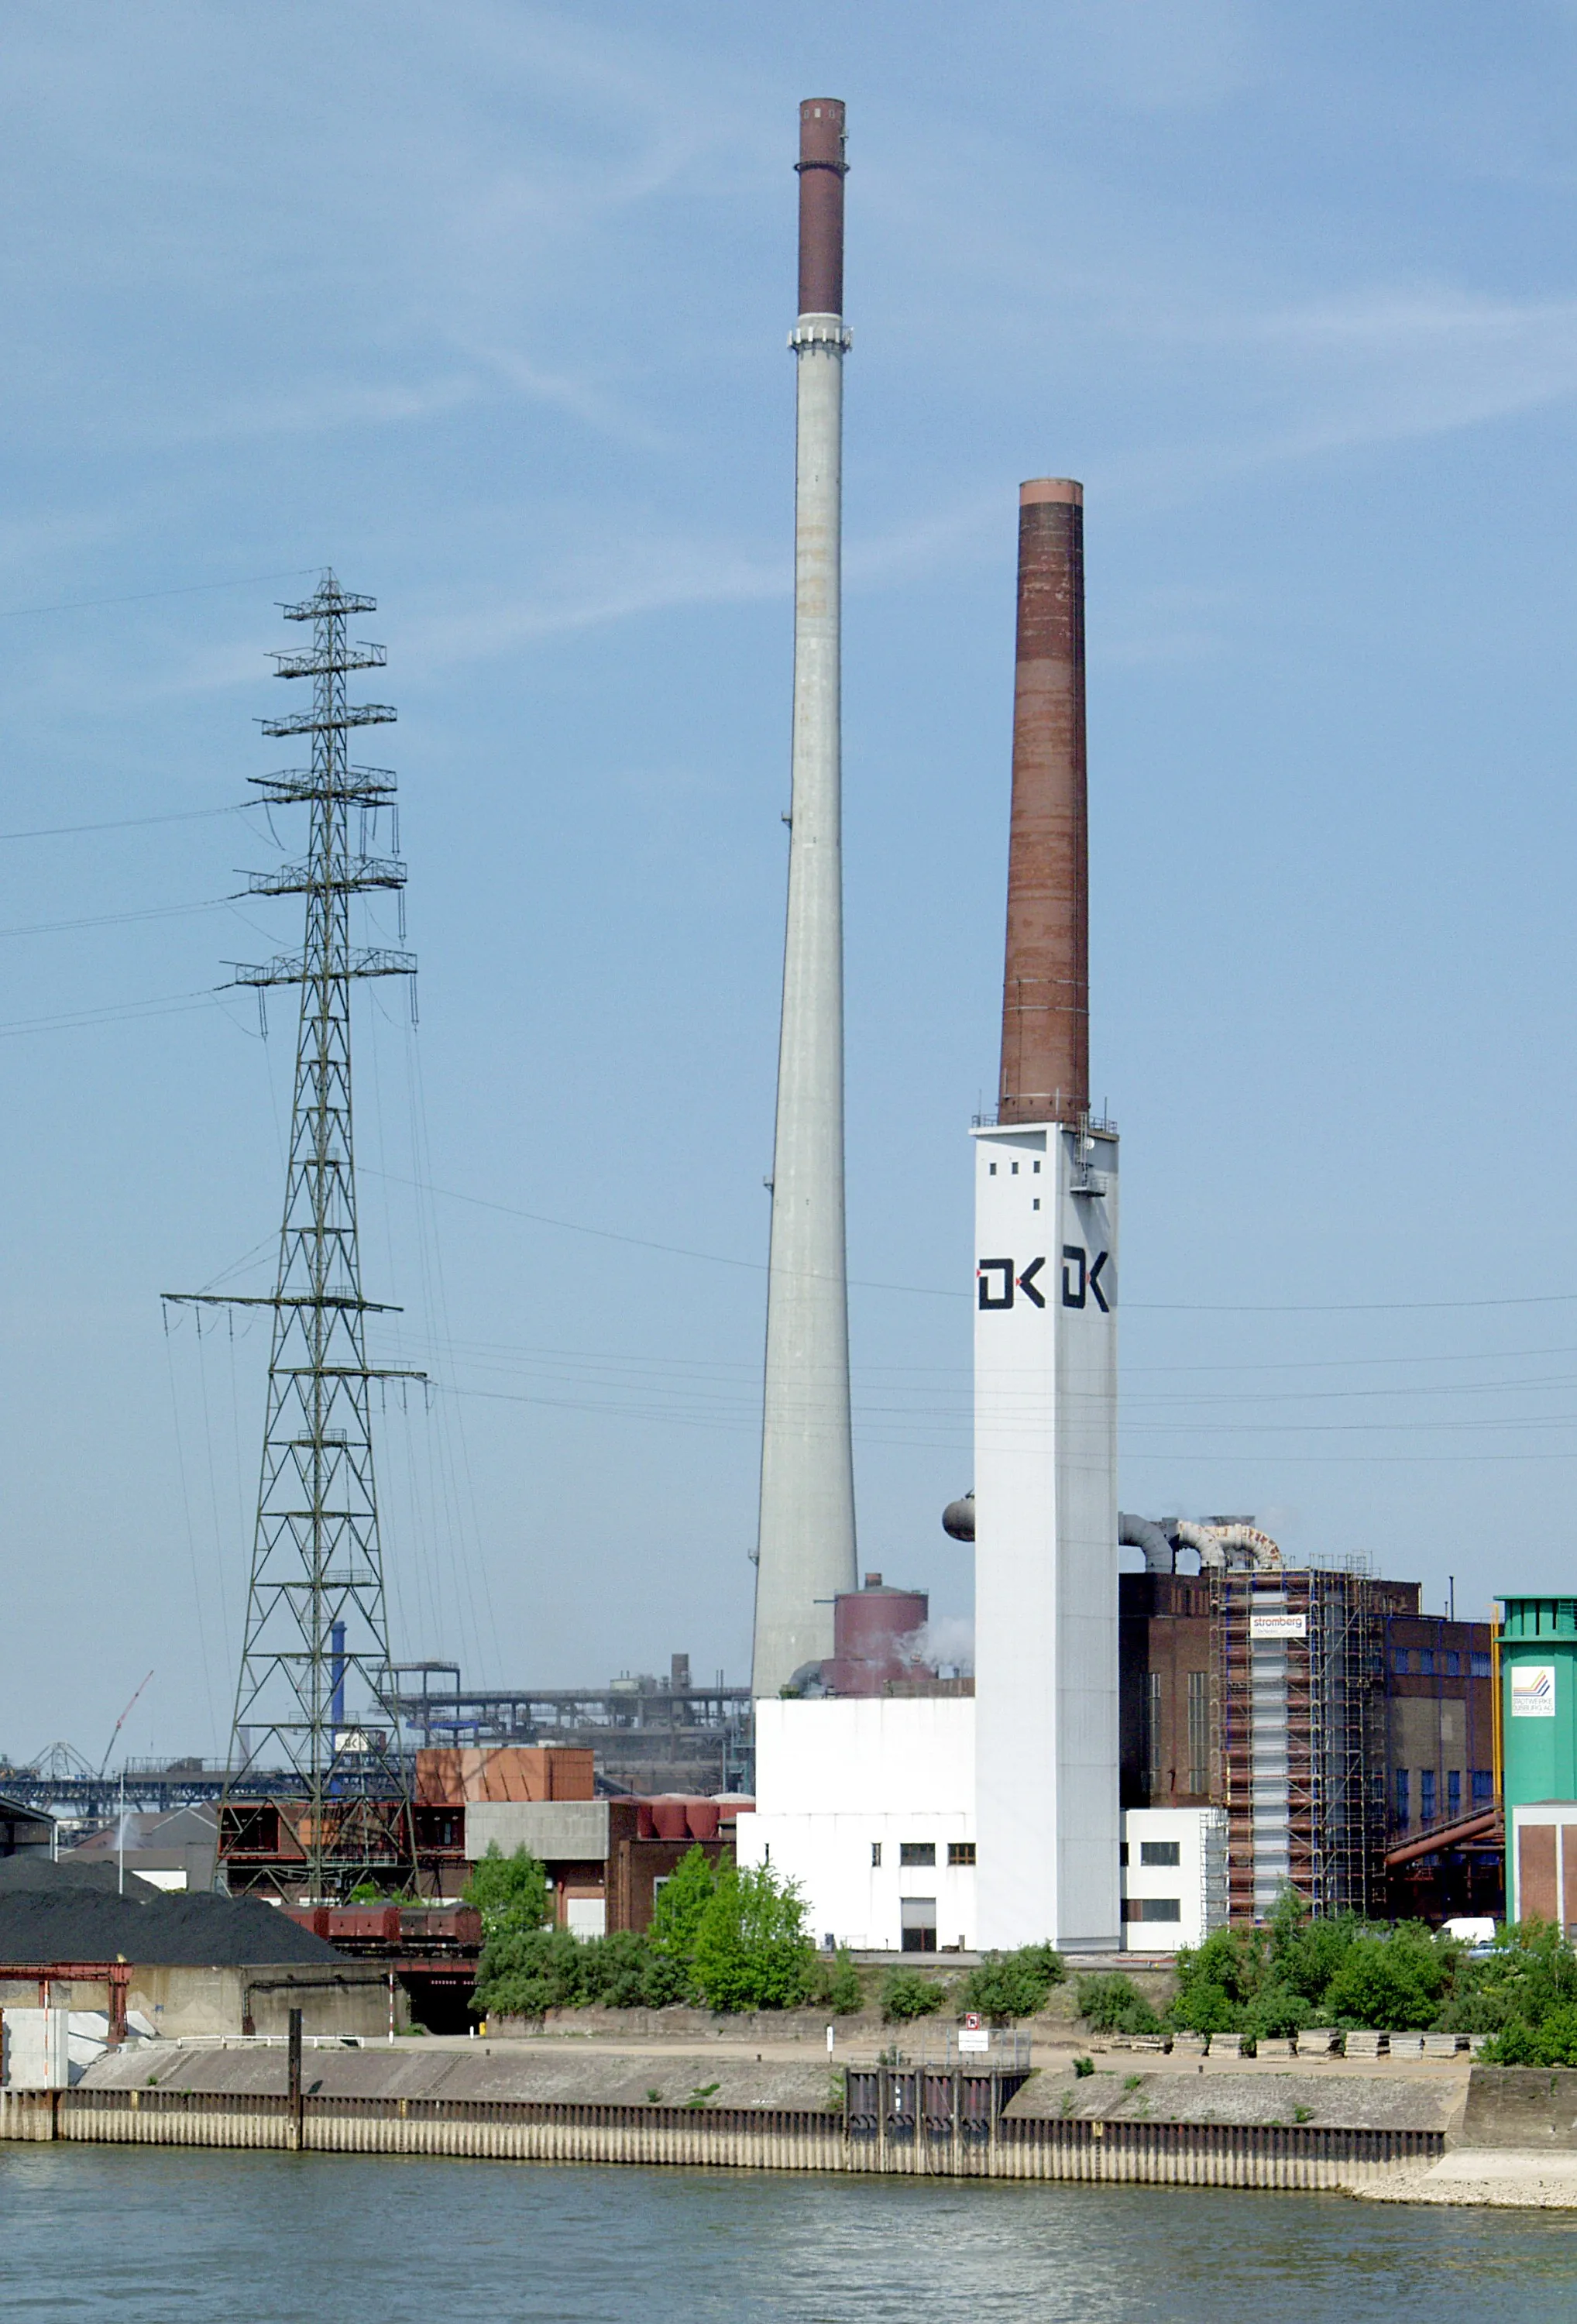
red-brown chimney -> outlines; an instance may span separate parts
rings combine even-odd
[[[845,108],[842,100],[803,100],[800,108],[799,210],[799,313],[842,314],[844,263],[844,179],[845,175]]]
[[[1088,866],[1082,484],[1066,479],[1038,479],[1021,485],[1010,838],[999,1121],[1074,1123],[1089,1111],[1088,986]]]

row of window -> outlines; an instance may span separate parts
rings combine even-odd
[[[899,1865],[905,1868],[934,1867],[937,1860],[936,1843],[929,1842],[900,1842],[899,1847]],[[952,1867],[967,1867],[976,1863],[976,1843],[970,1841],[952,1841],[947,1844],[947,1864]],[[871,1862],[873,1869],[882,1865],[883,1842],[874,1840],[871,1845]]]
[[[1042,1167],[1041,1160],[1037,1158],[1032,1161],[1031,1169],[1033,1175],[1040,1174]],[[1013,1160],[1010,1164],[1010,1175],[1019,1175],[1020,1167],[1019,1160]],[[989,1175],[994,1176],[998,1175],[998,1164],[993,1160],[988,1166]]]
[[[1173,1840],[1147,1840],[1139,1842],[1139,1865],[1145,1868],[1164,1868],[1179,1867],[1181,1860],[1180,1842]],[[1120,1864],[1126,1868],[1130,1862],[1130,1843],[1122,1840],[1120,1844]]]
[[[1417,1770],[1418,1821],[1425,1827],[1435,1821],[1440,1812],[1437,1774],[1434,1769]],[[1398,1822],[1405,1827],[1412,1821],[1413,1787],[1408,1768],[1399,1767],[1395,1771],[1396,1811]],[[1489,1769],[1474,1769],[1471,1775],[1472,1805],[1476,1809],[1492,1805],[1494,1798],[1493,1774]],[[1461,1814],[1462,1806],[1462,1773],[1455,1769],[1445,1771],[1444,1812],[1449,1819]]]
[[[1392,1654],[1392,1667],[1396,1674],[1443,1675],[1455,1678],[1462,1674],[1462,1656],[1458,1650],[1395,1647]],[[1489,1651],[1473,1650],[1468,1655],[1469,1675],[1475,1678],[1489,1678],[1491,1674],[1491,1658]]]
[[[1209,1718],[1206,1672],[1197,1670],[1187,1672],[1187,1788],[1192,1794],[1205,1794],[1209,1788]],[[1160,1788],[1163,1762],[1163,1702],[1161,1673],[1152,1670],[1148,1674],[1148,1683],[1145,1702],[1145,1755],[1148,1784],[1152,1794]]]
[[[1123,1901],[1123,1918],[1127,1922],[1178,1923],[1181,1920],[1181,1901],[1176,1898],[1130,1898]]]

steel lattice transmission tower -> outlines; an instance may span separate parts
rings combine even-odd
[[[288,1170],[276,1286],[271,1296],[239,1302],[201,1294],[203,1303],[269,1306],[273,1315],[260,1485],[243,1645],[220,1821],[220,1860],[239,1875],[250,1856],[263,1880],[332,1901],[364,1880],[413,1886],[416,1868],[410,1795],[394,1710],[371,1425],[372,1382],[422,1375],[368,1363],[364,1318],[386,1309],[363,1297],[353,1145],[350,991],[355,979],[415,973],[413,954],[351,944],[350,899],[373,890],[403,890],[407,872],[396,853],[373,853],[384,810],[397,850],[393,775],[349,764],[350,730],[394,721],[392,707],[346,702],[347,674],[385,665],[383,648],[347,641],[346,618],[375,610],[375,599],[346,592],[329,571],[309,601],[282,608],[287,619],[313,624],[310,649],[275,655],[280,678],[312,680],[312,708],[262,724],[265,735],[310,738],[311,766],[253,779],[270,806],[306,805],[311,823],[305,860],[249,877],[249,894],[306,898],[304,947],[261,966],[236,965],[236,985],[301,989]],[[231,1786],[248,1766],[286,1770],[290,1794],[262,1806],[254,1796],[231,1798]]]

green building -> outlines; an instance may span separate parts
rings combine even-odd
[[[1500,1641],[1500,1722],[1509,1918],[1536,1914],[1568,1929],[1577,1918],[1577,1597],[1517,1597],[1506,1599]]]

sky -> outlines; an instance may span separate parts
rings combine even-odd
[[[596,1684],[688,1651],[697,1674],[747,1674],[788,795],[797,103],[816,94],[848,103],[845,719],[849,1221],[861,1559],[966,1625],[973,1575],[938,1513],[969,1482],[970,1116],[994,1094],[1005,878],[1017,484],[1051,472],[1086,485],[1094,1089],[1123,1131],[1122,1507],[1147,1514],[1253,1514],[1296,1559],[1360,1559],[1478,1617],[1497,1591],[1569,1590],[1577,1450],[1577,1226],[1572,1200],[1577,581],[1577,5],[1109,0],[531,5],[530,0],[59,7],[11,0],[0,105],[0,1120],[9,1264],[0,1332],[5,1598],[0,1752],[105,1751],[144,1755],[224,1749],[255,1489],[267,1343],[253,1312],[164,1310],[163,1291],[270,1288],[290,1100],[290,1015],[224,980],[299,939],[292,904],[228,901],[300,835],[244,804],[281,758],[256,723],[292,706],[267,656],[300,641],[278,613],[327,567],[378,601],[380,758],[398,770],[419,1021],[397,982],[361,989],[355,1032],[364,1269],[376,1356],[429,1375],[380,1411],[378,1445],[395,1653],[458,1660],[469,1683]]]

